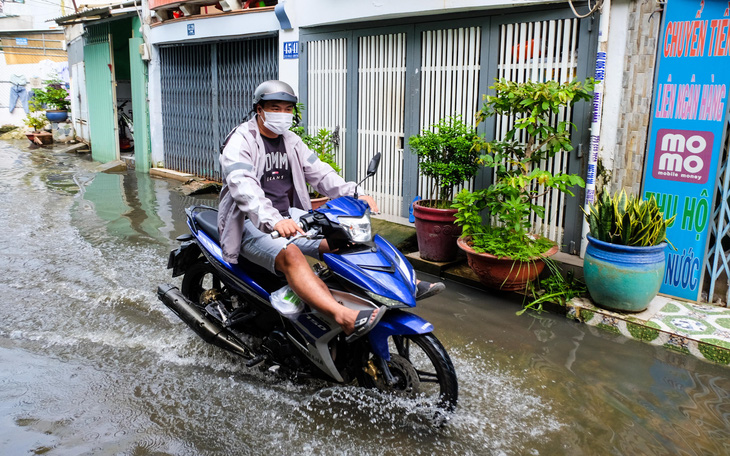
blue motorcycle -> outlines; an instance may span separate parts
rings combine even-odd
[[[340,326],[333,320],[311,308],[295,296],[283,279],[241,258],[236,265],[223,260],[219,240],[216,209],[204,206],[193,206],[186,209],[189,234],[178,237],[181,245],[170,253],[168,265],[173,277],[183,276],[181,289],[168,284],[158,287],[158,298],[205,340],[244,358],[248,367],[255,366],[293,378],[315,377],[346,384],[356,384],[415,399],[419,405],[452,412],[457,405],[458,387],[455,370],[447,352],[433,333],[433,324],[406,311],[416,306],[416,274],[407,259],[391,244],[379,235],[372,236],[369,206],[354,195],[337,198],[301,217],[300,224],[310,239],[327,239],[331,250],[312,269],[325,282],[335,299],[343,305],[360,311],[387,305],[387,311],[377,325],[364,337],[348,343]],[[367,179],[377,171],[380,154],[368,166]]]

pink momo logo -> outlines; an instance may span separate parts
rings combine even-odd
[[[653,167],[653,177],[659,179],[703,184],[707,182],[709,175],[709,170],[712,156],[713,134],[709,132],[680,130],[660,129],[657,134]]]

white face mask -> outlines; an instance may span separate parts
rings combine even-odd
[[[272,112],[264,111],[265,116],[264,121],[264,126],[272,132],[278,135],[284,134],[292,126],[293,118],[293,113],[279,112]]]

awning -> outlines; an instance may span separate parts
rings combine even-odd
[[[88,22],[124,14],[135,13],[142,10],[142,5],[141,0],[136,1],[134,0],[113,5],[83,10],[83,11],[53,19],[58,25],[63,26]]]

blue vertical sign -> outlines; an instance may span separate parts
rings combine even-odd
[[[694,301],[699,301],[704,273],[704,264],[720,159],[724,142],[728,89],[730,80],[730,4],[726,1],[704,0],[669,0],[666,5],[660,40],[657,76],[653,95],[651,127],[644,171],[644,199],[655,196],[666,217],[677,216],[666,235],[678,250],[667,249],[665,270],[661,293]]]

